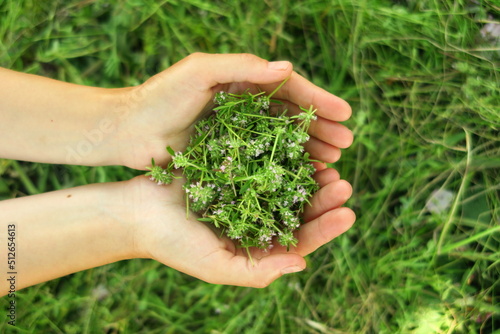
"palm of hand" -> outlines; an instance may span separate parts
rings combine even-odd
[[[132,181],[134,185],[133,193],[138,197],[133,201],[139,204],[136,216],[135,231],[137,250],[141,257],[153,258],[175,269],[211,283],[227,284],[260,287],[267,285],[286,272],[285,268],[297,268],[293,271],[305,268],[305,262],[303,257],[348,229],[354,221],[354,215],[350,209],[339,207],[352,195],[349,183],[338,179],[338,174],[332,169],[327,169],[315,174],[321,189],[310,199],[313,206],[306,209],[304,216],[305,223],[297,233],[298,245],[288,251],[283,247],[276,243],[270,251],[264,251],[260,249],[250,249],[251,256],[230,239],[223,237],[212,228],[196,220],[197,216],[191,212],[187,217],[184,194],[182,187],[183,179],[177,179],[169,186],[159,186],[145,177],[138,177]]]

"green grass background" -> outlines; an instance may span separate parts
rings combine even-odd
[[[131,260],[92,269],[22,290],[17,295],[17,328],[7,327],[7,298],[0,299],[0,332],[25,333],[486,333],[500,333],[499,278],[500,99],[499,82],[500,39],[481,36],[480,29],[500,18],[499,1],[433,0],[230,1],[178,0],[156,1],[145,0],[113,1],[72,0],[64,1],[0,0],[0,66],[80,84],[108,87],[134,86],[193,52],[250,52],[270,60],[292,60],[297,71],[318,85],[347,100],[353,107],[353,118],[346,123],[355,133],[355,142],[334,166],[355,187],[349,203],[359,218],[351,230],[308,257],[308,270],[282,278],[263,290],[210,285],[148,260]],[[127,179],[138,173],[122,167],[90,167],[52,165],[0,160],[0,199],[16,197],[84,184]],[[443,188],[454,193],[449,207],[440,213],[431,213],[424,207],[432,192]]]

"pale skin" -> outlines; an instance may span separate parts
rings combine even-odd
[[[216,55],[193,54],[139,86],[119,89],[106,89],[80,86],[0,68],[0,158],[63,164],[72,163],[91,166],[108,165],[121,165],[139,169],[149,166],[152,156],[160,164],[166,164],[171,158],[165,149],[167,144],[180,151],[186,146],[194,123],[209,110],[214,93],[220,91],[241,92],[245,90],[270,92],[289,76],[288,82],[273,97],[285,101],[291,113],[297,113],[300,106],[317,108],[318,119],[312,123],[310,130],[311,140],[304,146],[314,159],[333,163],[340,158],[340,149],[351,145],[353,138],[351,131],[339,123],[350,118],[351,109],[345,101],[314,85],[293,71],[291,62],[270,62],[249,54]],[[0,201],[0,246],[6,244],[8,224],[16,224],[16,290],[76,272],[125,259],[149,258],[210,283],[257,287],[265,287],[284,274],[300,271],[307,267],[304,257],[349,229],[356,219],[353,211],[342,206],[352,194],[351,185],[323,163],[315,163],[317,171],[314,177],[321,186],[304,213],[305,223],[297,233],[299,244],[288,251],[277,244],[271,251],[251,250],[252,258],[229,239],[221,238],[191,213],[187,219],[181,179],[176,179],[171,185],[159,186],[142,176],[122,182],[95,184],[8,200]],[[1,249],[0,258],[0,276],[7,272],[7,249]],[[10,288],[2,277],[0,295],[6,295]]]

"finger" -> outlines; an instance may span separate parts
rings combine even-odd
[[[296,248],[295,247],[294,252],[302,256],[306,256],[318,248],[334,239],[351,228],[355,220],[355,213],[349,208],[342,207],[327,212],[313,220],[303,225],[297,233],[297,237],[299,241]]]
[[[310,205],[305,208],[304,215],[304,221],[308,222],[322,215],[331,210],[339,207],[345,203],[352,195],[352,187],[346,180],[339,180],[330,183],[323,187],[317,192],[313,196],[310,200]]]
[[[324,170],[328,168],[327,164],[322,162],[317,161],[313,161],[312,164],[316,171],[317,172]]]
[[[317,108],[317,115],[332,121],[344,121],[350,118],[352,111],[351,107],[347,102],[340,98],[315,85],[295,72],[293,72],[290,78],[282,88],[276,93],[274,97],[292,102],[303,107],[308,108],[311,104],[315,108]],[[271,89],[271,87],[265,87],[266,91]]]
[[[321,188],[332,182],[339,180],[340,180],[340,177],[339,172],[332,168],[327,168],[316,172],[313,176],[313,177],[318,184]]]
[[[284,254],[286,253],[265,256],[260,259],[255,259],[251,260],[246,256],[238,256],[224,249],[220,249],[220,251],[216,252],[205,258],[201,268],[198,268],[197,273],[201,273],[198,278],[210,283],[262,288],[267,286],[282,275],[303,270],[306,266],[305,260],[301,256],[292,253]]]
[[[202,90],[206,90],[211,88],[220,84],[248,82],[258,84],[267,84],[280,82],[291,75],[293,65],[287,61],[270,62],[251,54],[214,54],[194,53],[183,60],[176,66],[182,66],[186,74],[190,79],[195,87]]]
[[[305,150],[310,153],[312,159],[316,159],[327,163],[331,163],[335,162],[340,159],[341,154],[340,149],[313,137],[311,137],[308,142],[304,143]]]
[[[335,146],[339,148],[348,148],[352,144],[353,140],[353,136],[352,132],[348,128],[341,124],[318,117],[316,121],[312,121],[310,125],[309,132],[311,135],[325,142]]]

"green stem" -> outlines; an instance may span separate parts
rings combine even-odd
[[[274,161],[273,160],[274,155],[278,140],[279,140],[280,135],[279,132],[276,136],[276,137],[273,147],[270,159],[270,162]]]
[[[281,82],[279,86],[275,88],[275,90],[270,94],[268,96],[269,100],[285,83],[289,80],[290,77],[287,78]]]
[[[199,170],[205,172],[209,172],[205,169],[207,168],[204,168],[195,164],[188,162],[187,165],[195,168]]]
[[[247,252],[247,254],[251,263],[252,267],[255,266],[253,259],[248,247],[245,247]]]

